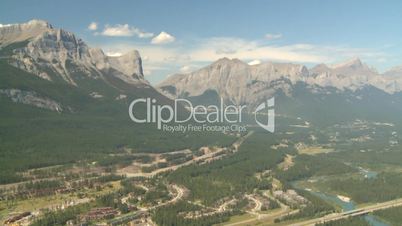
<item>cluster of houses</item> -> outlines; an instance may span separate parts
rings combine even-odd
[[[308,203],[308,200],[306,199],[302,196],[298,194],[295,190],[289,189],[287,191],[277,190],[273,192],[274,197],[282,201],[291,206],[300,206],[304,205]]]
[[[4,225],[12,225],[21,220],[27,217],[31,216],[31,212],[24,212],[22,213],[17,215],[7,219],[7,220],[4,221]]]
[[[115,209],[110,207],[102,207],[100,208],[96,208],[92,209],[88,212],[80,217],[81,219],[81,221],[85,222],[98,220],[105,219],[110,219],[114,217],[120,213]]]

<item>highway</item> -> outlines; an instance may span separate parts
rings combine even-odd
[[[349,211],[346,212],[336,213],[329,214],[323,217],[313,219],[293,224],[291,225],[294,226],[306,226],[315,225],[315,224],[328,222],[338,220],[356,216],[363,215],[379,210],[395,207],[400,206],[402,206],[402,198],[398,199],[381,203],[379,203]]]

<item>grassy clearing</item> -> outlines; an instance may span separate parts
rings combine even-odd
[[[256,216],[248,213],[245,214],[239,215],[238,215],[231,217],[230,216],[230,220],[226,222],[221,224],[216,224],[219,225],[224,225],[236,223],[251,219],[254,219],[255,217]]]
[[[298,152],[300,154],[314,155],[321,154],[326,154],[334,151],[334,149],[321,147],[319,146],[310,146],[312,147],[307,147],[299,149]]]

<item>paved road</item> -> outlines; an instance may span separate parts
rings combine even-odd
[[[328,222],[342,219],[350,217],[362,215],[373,212],[379,210],[395,207],[400,206],[402,206],[402,199],[397,199],[391,201],[380,203],[375,204],[361,208],[360,208],[350,211],[339,213],[335,213],[327,215],[323,217],[309,220],[293,224],[291,225],[294,226],[305,226],[314,225],[320,223]]]
[[[288,214],[293,214],[298,212],[298,210],[294,210],[292,211],[287,207],[283,208],[282,208],[278,211],[273,211],[272,213],[264,214],[254,214],[256,215],[252,218],[237,222],[228,224],[223,224],[226,226],[233,226],[248,225],[255,224],[259,222],[265,222],[267,223],[269,221],[273,223],[273,221],[277,218],[284,216]]]
[[[300,210],[291,210],[290,207],[281,202],[277,200],[280,206],[280,210],[275,211],[274,209],[271,213],[267,213],[249,212],[255,216],[252,218],[237,222],[228,224],[223,224],[226,226],[233,226],[248,225],[255,224],[259,222],[269,223],[273,223],[276,218],[284,217],[283,216],[297,213]],[[270,198],[274,199],[269,192],[269,191],[265,192],[264,191],[264,195]],[[256,201],[256,205],[258,205],[257,203]]]
[[[236,200],[237,199],[233,199],[231,200],[226,202],[220,205],[216,210],[216,212],[221,213],[221,212],[225,212],[227,209],[227,208],[230,204],[235,202]]]
[[[262,222],[266,223],[270,222],[273,223],[275,219],[289,214],[289,215],[297,213],[300,210],[292,210],[286,205],[278,201],[280,205],[280,210],[275,211],[274,209],[271,213],[261,214],[263,213],[254,212],[250,213],[254,215],[252,218],[237,222],[228,224],[223,224],[226,226],[233,226],[248,225],[255,224],[259,222]]]
[[[179,186],[174,184],[174,185],[171,186],[176,190],[177,195],[173,199],[168,202],[173,203],[183,198],[184,194],[184,189],[180,187]]]
[[[246,195],[246,197],[254,202],[255,204],[254,208],[250,211],[255,212],[262,210],[261,209],[262,205],[261,201],[260,201],[251,195]]]

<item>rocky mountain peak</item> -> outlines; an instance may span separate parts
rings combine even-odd
[[[38,20],[34,19],[36,20],[32,20],[25,23],[17,24],[12,24],[0,25],[0,47],[3,46],[13,43],[25,41],[33,38],[45,32],[53,29],[53,26],[51,25],[47,22],[43,20]]]
[[[294,88],[297,83],[301,83],[306,85],[314,92],[328,88],[334,88],[340,91],[350,90],[355,91],[368,86],[372,86],[389,93],[393,93],[402,91],[402,79],[389,79],[370,68],[358,58],[354,58],[345,62],[332,66],[321,64],[317,65],[309,70],[304,65],[289,63],[264,62],[254,65],[249,65],[236,59],[222,58],[208,66],[193,72],[171,76],[157,86],[163,93],[173,98],[182,96],[199,97],[211,90],[215,91],[225,102],[240,104],[243,103],[256,103],[262,98],[268,97],[277,91],[280,90],[287,95],[291,96]],[[390,74],[402,73],[402,67],[388,72]]]
[[[112,67],[118,70],[128,76],[132,77],[136,79],[144,79],[142,64],[142,60],[138,51],[136,50],[132,50],[120,56],[109,56],[108,59]]]
[[[107,57],[101,49],[92,49],[83,41],[76,37],[74,33],[54,27],[45,21],[41,20],[33,20],[22,24],[2,25],[0,28],[0,51],[2,46],[10,46],[15,43],[21,43],[12,47],[10,58],[10,63],[14,66],[37,75],[43,79],[52,80],[49,71],[58,75],[65,81],[73,85],[77,85],[75,80],[71,74],[79,72],[83,76],[98,78],[98,77],[108,73],[126,82],[135,84],[140,83],[147,83],[143,77],[142,64],[140,54],[135,50],[131,51],[119,57]],[[43,70],[44,67],[51,70]]]
[[[398,66],[392,68],[384,73],[384,74],[386,77],[390,77],[402,79],[402,65]]]
[[[366,67],[367,67],[367,65],[362,63],[362,62],[358,57],[354,57],[344,62],[339,63],[332,66],[331,68],[334,69],[350,68],[353,69],[360,69]]]
[[[226,57],[222,57],[224,58],[221,58],[212,63],[211,66],[218,66],[231,65],[229,66],[236,65],[242,65],[247,64],[242,61],[236,58],[231,59]]]
[[[313,68],[312,67],[310,71],[312,72],[317,71],[327,71],[331,69],[328,67],[329,66],[323,63],[320,64],[315,65]]]
[[[43,27],[51,29],[54,27],[51,24],[44,20],[38,19],[33,19],[29,21],[25,24],[27,24],[31,26]]]

